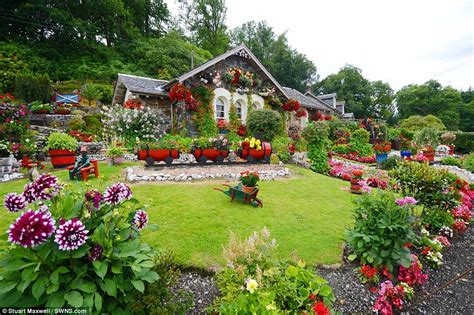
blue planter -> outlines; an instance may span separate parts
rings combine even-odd
[[[401,157],[409,157],[413,154],[412,153],[411,151],[401,151]]]
[[[376,154],[376,162],[380,164],[381,163],[387,160],[387,158],[388,154],[384,153],[386,154]]]

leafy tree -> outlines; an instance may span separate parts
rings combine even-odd
[[[459,105],[458,110],[460,119],[459,122],[459,129],[463,131],[470,132],[474,131],[474,99],[469,102],[470,103],[461,104]]]
[[[371,107],[373,110],[373,116],[381,118],[393,123],[396,110],[396,107],[394,103],[394,92],[388,83],[379,80],[370,83]]]
[[[225,0],[194,0],[189,5],[186,1],[182,1],[185,8],[185,10],[187,25],[192,34],[192,38],[195,44],[208,51],[214,56],[220,55],[226,51],[230,41],[227,32],[227,27],[225,23],[227,10],[225,4]]]
[[[92,101],[94,100],[98,100],[101,96],[102,92],[100,86],[96,84],[85,84],[81,89],[81,97],[83,97],[88,100],[88,101],[90,107]]]
[[[446,128],[442,121],[437,117],[432,115],[422,116],[415,115],[401,121],[400,126],[402,128],[414,132],[427,127],[438,130],[446,130]]]

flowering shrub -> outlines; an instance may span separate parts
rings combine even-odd
[[[93,134],[88,132],[84,132],[76,130],[72,130],[68,132],[69,135],[74,137],[77,140],[81,142],[85,142],[88,143],[92,142],[96,139],[96,135]]]
[[[407,285],[399,284],[400,285],[395,285],[390,281],[387,280],[382,283],[379,290],[377,299],[374,305],[373,310],[375,312],[380,312],[380,314],[389,315],[393,314],[393,307],[394,307],[400,310],[403,309],[404,304],[403,299],[407,296],[413,296],[413,289]]]
[[[367,178],[366,181],[367,185],[374,188],[378,188],[383,190],[387,189],[388,184],[387,181],[380,179],[376,177],[369,177],[371,178]]]
[[[300,108],[300,104],[297,100],[291,99],[290,98],[287,102],[282,105],[282,109],[289,112],[293,111],[297,113]]]
[[[131,99],[127,99],[126,101],[123,105],[124,108],[129,109],[137,109],[135,110],[143,109],[144,107],[140,99],[138,98],[133,98],[135,99],[129,98]]]
[[[300,109],[296,110],[296,112],[295,116],[298,118],[307,117],[307,113],[306,110],[302,109],[304,108],[298,108]]]
[[[160,134],[164,131],[162,126],[166,125],[166,121],[163,120],[164,116],[159,111],[146,107],[141,110],[133,109],[126,109],[120,106],[103,107],[104,120],[104,136],[108,141],[117,140],[121,140],[126,142],[127,146],[131,147],[135,146],[138,137],[138,141],[152,141],[158,139]]]
[[[245,72],[241,69],[237,67],[232,67],[226,71],[222,77],[223,81],[231,84],[234,86],[239,86],[243,88],[247,88],[255,86],[257,82],[257,79],[254,80],[254,74],[250,72]]]
[[[422,266],[417,256],[413,254],[411,254],[412,260],[411,266],[407,268],[403,266],[399,266],[398,281],[406,283],[412,287],[418,285],[422,285],[428,281],[428,275],[422,273]]]
[[[279,261],[273,258],[273,252],[276,247],[276,241],[271,239],[267,229],[263,229],[261,233],[254,232],[247,240],[239,241],[232,233],[229,246],[224,249],[224,257],[227,262],[227,267],[217,275],[217,281],[221,296],[215,300],[213,307],[214,311],[224,314],[252,314],[287,313],[316,312],[316,314],[330,314],[329,308],[334,299],[332,290],[325,280],[318,276],[301,261],[296,262],[284,260]]]
[[[394,195],[386,191],[380,191],[376,194],[364,195],[356,201],[359,203],[355,210],[355,221],[354,228],[346,232],[346,237],[353,254],[349,256],[350,261],[358,258],[362,264],[370,264],[376,267],[386,266],[390,272],[395,266],[402,265],[407,267],[411,264],[410,250],[404,246],[407,243],[413,243],[416,238],[412,225],[414,221],[412,213],[412,206],[407,206],[401,207],[396,204]]]
[[[48,114],[52,112],[53,108],[49,103],[45,104],[44,104],[38,103],[40,104],[32,104],[31,108],[31,112],[35,113],[36,114]]]
[[[372,267],[369,265],[363,265],[356,270],[359,272],[359,279],[364,283],[369,282],[378,283],[379,279],[378,275],[378,271],[376,268]]]
[[[229,130],[229,123],[227,122],[223,119],[219,119],[217,122],[217,126],[219,130]]]
[[[350,181],[352,177],[352,172],[356,170],[362,170],[362,166],[349,165],[340,161],[335,160],[331,160],[330,159],[329,164],[331,168],[329,172],[329,175],[335,177],[340,178],[347,181]]]
[[[246,171],[240,173],[241,177],[240,175],[239,181],[243,184],[242,185],[249,187],[254,187],[256,186],[258,181],[260,180],[258,172],[254,172]]]
[[[361,163],[365,163],[372,164],[376,162],[376,157],[374,156],[360,156],[351,152],[347,154],[337,153],[335,155],[343,158]]]
[[[141,243],[138,232],[148,224],[148,217],[137,201],[133,199],[130,189],[124,184],[119,183],[109,187],[103,195],[95,190],[84,194],[70,190],[58,181],[57,177],[44,173],[34,182],[27,184],[22,194],[7,194],[4,204],[9,211],[20,211],[19,216],[8,230],[8,238],[12,245],[1,250],[0,266],[2,270],[2,281],[0,293],[0,306],[5,307],[22,305],[58,308],[64,307],[85,308],[94,313],[112,313],[123,312],[132,301],[135,293],[144,291],[144,282],[152,283],[158,280],[158,274],[150,269],[154,266],[153,258],[154,252],[147,244]]]

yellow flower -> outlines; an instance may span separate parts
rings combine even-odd
[[[257,289],[258,285],[257,281],[253,279],[249,279],[247,280],[246,289],[251,293],[252,293]]]
[[[261,141],[260,140],[256,140],[255,142],[257,146],[261,145]]]

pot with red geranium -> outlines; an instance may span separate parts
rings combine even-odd
[[[382,142],[373,145],[373,148],[376,154],[376,160],[378,164],[379,164],[387,160],[388,154],[391,150],[391,144],[386,142]]]
[[[351,187],[351,192],[353,193],[360,194],[361,192],[361,185],[358,183],[362,180],[363,170],[357,169],[353,171],[352,170]]]
[[[241,182],[242,186],[242,190],[247,193],[252,193],[255,189],[257,185],[257,182],[260,180],[258,172],[254,172],[246,171],[240,173],[241,177],[240,175],[239,181]]]
[[[229,131],[229,123],[227,122],[223,119],[218,119],[217,124],[218,129],[220,134],[227,134]]]

